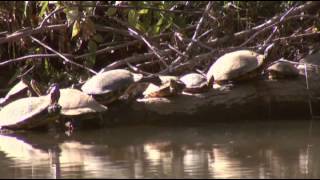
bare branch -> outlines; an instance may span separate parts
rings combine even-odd
[[[116,5],[118,6],[112,5],[82,5],[82,7],[111,7],[121,9],[136,9],[138,10],[143,9],[147,9],[157,11],[161,11],[169,13],[174,13],[191,14],[202,14],[203,10],[196,11],[190,10],[173,10],[163,9],[147,6],[136,6],[120,5]]]
[[[234,34],[233,37],[235,39],[241,39],[251,35],[252,34],[263,29],[265,29],[263,31],[271,29],[274,25],[278,25],[277,24],[281,18],[283,16],[276,16],[264,23],[247,30],[241,31]],[[288,20],[297,18],[299,16],[293,16],[305,11],[306,11],[311,8],[318,7],[320,6],[320,2],[316,1],[310,1],[305,4],[298,7],[294,10],[287,14],[288,18],[287,19],[283,19],[282,22],[283,23]],[[211,46],[215,46],[216,44],[223,43],[230,39],[229,35],[221,38],[216,38],[208,42],[209,45]]]
[[[156,55],[153,53],[146,53],[142,54],[130,57],[120,60],[117,61],[110,64],[104,68],[103,68],[98,72],[102,72],[118,68],[122,66],[126,65],[127,61],[128,63],[132,63],[143,62],[149,60],[153,58],[156,58]],[[170,49],[166,49],[161,51],[161,54],[168,55],[170,55],[174,53],[175,52]]]
[[[65,7],[57,7],[57,8],[44,18],[39,27],[40,28],[41,28],[46,24],[48,19],[53,15],[58,12],[62,11]]]
[[[166,62],[165,62],[163,58],[160,54],[158,49],[149,42],[151,40],[147,40],[147,36],[146,38],[143,34],[139,33],[139,31],[132,27],[127,23],[122,21],[117,18],[111,18],[122,25],[127,27],[130,35],[131,35],[137,39],[139,39],[143,41],[150,49],[150,50],[154,52],[154,53],[159,59],[166,67],[168,66]]]
[[[65,24],[60,24],[56,25],[52,25],[48,26],[38,27],[34,29],[29,28],[25,28],[28,30],[24,30],[10,34],[5,37],[0,38],[0,44],[2,44],[10,41],[16,41],[20,39],[21,38],[26,37],[31,35],[40,33],[46,31],[53,30],[57,30],[66,29],[67,27],[67,25]]]
[[[84,69],[91,72],[91,73],[96,74],[98,73],[93,70],[87,67],[82,65],[70,60],[71,59],[66,58],[65,56],[58,52],[53,49],[45,44],[41,42],[37,39],[32,36],[30,36],[30,38],[45,48],[51,51],[56,54],[67,62],[74,65]]]
[[[30,59],[37,59],[41,60],[43,58],[54,58],[59,57],[58,55],[54,54],[36,54],[32,55],[28,55],[21,57],[13,59],[10,59],[0,63],[0,66],[4,66],[15,62],[18,62]],[[70,54],[62,54],[67,57],[72,57],[72,55]]]

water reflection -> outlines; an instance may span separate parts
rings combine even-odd
[[[270,123],[240,124],[220,124],[197,127],[123,127],[77,132],[68,137],[63,134],[27,133],[11,136],[0,135],[0,166],[0,178],[319,178],[319,158],[317,154],[319,150],[319,123],[315,123],[311,133],[308,123],[288,122],[281,122]]]

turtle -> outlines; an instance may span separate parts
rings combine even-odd
[[[58,103],[60,96],[59,90],[60,92],[59,86],[56,84],[52,86],[52,87],[48,95],[37,97],[27,97],[19,99],[8,104],[1,109],[0,114],[0,129],[15,130],[23,130],[21,129],[28,130],[33,129],[47,125],[52,122],[53,122],[59,118],[61,107]]]
[[[10,89],[10,90],[6,95],[5,97],[0,99],[0,106],[4,106],[8,104],[13,101],[17,100],[17,99],[26,97],[35,96],[37,95],[37,93],[31,86],[29,81],[24,77],[22,77],[20,81]],[[31,81],[34,81],[32,78]]]
[[[263,63],[264,63],[265,55],[259,54],[255,52],[248,50],[239,50],[225,54],[216,60],[211,66],[207,74],[207,80],[210,87],[214,83],[221,85],[226,83],[230,81],[234,81],[234,82],[243,80],[247,80],[257,76],[258,75]]]
[[[186,86],[183,91],[189,93],[198,93],[205,92],[207,89],[208,91],[208,85],[206,77],[198,73],[190,73],[181,77],[180,79],[185,85]]]
[[[277,61],[271,65],[266,69],[267,75],[268,73],[268,78],[271,80],[278,79],[295,78],[299,76],[299,71],[293,64],[289,62],[281,61],[281,59],[278,61]]]
[[[83,92],[77,89],[69,88],[65,88],[60,90],[60,98],[58,103],[61,107],[61,115],[59,121],[59,125],[62,125],[62,127],[67,127],[69,131],[73,131],[75,125],[82,120],[88,120],[97,116],[102,120],[103,120],[101,116],[100,115],[104,112],[108,110],[109,109],[105,106],[99,103],[91,96],[90,96]]]
[[[178,77],[174,76],[159,76],[160,80],[161,78],[162,85],[156,85],[152,83],[149,84],[149,85],[143,93],[143,94],[145,98],[156,97],[168,97],[176,95],[181,92],[185,88],[185,84],[181,81],[180,81]]]
[[[111,103],[118,99],[121,96],[126,93],[127,90],[133,90],[132,86],[139,82],[149,82],[160,83],[160,79],[156,76],[151,76],[145,77],[141,74],[133,73],[127,70],[123,69],[116,69],[114,70],[106,71],[93,76],[82,85],[81,90],[85,93],[93,96],[95,100],[102,104],[106,105]]]
[[[58,103],[62,107],[61,111],[61,115],[63,116],[72,117],[80,117],[86,114],[97,113],[103,112],[108,110],[108,108],[94,100],[93,97],[86,94],[79,90],[70,88],[60,89],[60,98]]]
[[[298,64],[297,68],[300,72],[300,74],[307,75],[306,73],[308,73],[310,75],[315,74],[317,77],[319,73],[320,60],[319,62],[320,56],[320,51],[318,51],[316,52],[306,56],[299,60],[299,66]]]

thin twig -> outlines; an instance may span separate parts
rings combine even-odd
[[[180,51],[178,50],[174,47],[169,44],[166,43],[168,47],[174,51],[181,56],[185,56],[183,57],[188,58],[188,56],[187,56]]]
[[[258,31],[254,34],[252,36],[239,46],[240,47],[244,47],[246,45],[256,37],[263,32],[264,32],[269,29],[273,27],[277,24],[281,23],[285,20],[286,16],[296,8],[294,7],[291,8],[291,9],[284,13],[285,14],[281,16],[278,22],[276,22],[273,24],[272,24],[264,29],[262,29],[259,31]]]
[[[202,16],[197,24],[196,29],[192,37],[192,39],[189,44],[188,44],[184,53],[183,54],[188,57],[188,55],[193,46],[196,39],[200,30],[200,28],[202,25],[206,16],[212,5],[212,4],[211,0],[207,5],[204,12],[203,12]],[[182,57],[184,56],[180,56],[172,62],[171,65],[159,73],[170,72],[171,72],[171,68],[177,64],[179,64],[183,58]]]
[[[151,59],[156,57],[154,53],[144,53],[134,56],[128,57],[124,59],[116,61],[103,68],[99,71],[99,73],[113,69],[119,68],[120,67],[126,65],[127,62],[132,63],[143,62]],[[161,51],[161,54],[168,55],[170,55],[174,53],[175,52],[170,49],[166,49]]]
[[[123,48],[130,46],[138,45],[138,44],[143,42],[141,41],[143,40],[139,39],[137,40],[136,40],[122,44],[112,47],[107,47],[103,49],[101,49],[93,53],[88,53],[81,55],[75,57],[74,59],[86,58],[87,57],[92,55],[93,54],[97,54],[95,55],[106,53],[104,52],[109,52],[115,50]],[[154,40],[171,36],[174,32],[168,32],[170,33],[166,33],[155,36],[151,38],[150,39]],[[187,30],[191,30],[195,28],[197,26],[193,25],[183,29],[181,29],[185,31]]]
[[[158,49],[150,43],[144,35],[140,33],[139,32],[138,30],[132,27],[130,27],[130,25],[128,23],[124,22],[117,18],[113,17],[112,19],[116,21],[118,23],[122,25],[127,27],[130,34],[137,39],[139,39],[143,41],[149,48],[149,49],[155,53],[155,54],[163,64],[167,67],[168,67],[168,65],[164,60],[164,59],[160,54]]]
[[[19,78],[20,78],[24,76],[34,69],[35,67],[35,65],[32,66],[32,67],[25,72],[21,74],[18,76],[16,77]]]
[[[271,28],[275,25],[277,25],[277,23],[282,16],[275,16],[268,21],[262,24],[256,26],[250,29],[245,30],[235,33],[234,33],[232,37],[235,39],[241,39],[251,35],[252,34],[263,29],[267,30]],[[310,1],[298,7],[287,15],[291,17],[283,19],[282,23],[283,23],[288,20],[294,19],[300,16],[301,17],[306,17],[303,15],[297,15],[300,14],[302,12],[314,7],[320,6],[320,2],[316,1]],[[229,41],[229,36],[225,36],[221,38],[216,38],[208,42],[208,43],[210,46],[214,46],[214,45],[226,42],[228,39]]]
[[[59,57],[58,55],[54,54],[34,54],[32,55],[28,55],[21,57],[13,59],[10,59],[0,63],[0,66],[2,66],[16,62],[22,61],[30,59],[34,59],[47,58],[54,58]],[[62,54],[67,57],[72,57],[72,55],[70,54]]]
[[[51,51],[56,54],[67,62],[74,65],[84,69],[91,72],[91,73],[96,74],[98,73],[93,70],[87,67],[82,65],[70,60],[70,59],[67,58],[63,55],[50,47],[40,41],[32,36],[30,36],[30,38],[45,48]]]
[[[160,11],[171,13],[175,13],[190,14],[202,14],[203,10],[196,11],[190,10],[173,10],[163,9],[147,6],[136,6],[120,5],[116,5],[118,6],[112,5],[82,5],[82,7],[109,7],[123,9],[138,9],[136,10],[143,9],[147,9],[151,10]],[[76,7],[78,7],[77,5]]]
[[[145,43],[154,53],[165,66],[167,67],[168,65],[164,60],[163,58],[158,51],[160,51],[157,48],[152,45],[151,44],[144,36],[140,34],[136,31],[131,28],[128,28],[129,32],[130,32],[134,33],[134,37],[135,36],[142,39],[142,41],[146,42]]]
[[[19,40],[21,38],[29,36],[33,34],[37,34],[43,32],[43,31],[52,30],[59,30],[67,28],[67,25],[65,24],[60,24],[56,25],[52,25],[48,26],[38,27],[34,29],[30,28],[27,28],[27,30],[23,30],[18,32],[15,32],[5,37],[0,38],[0,44],[2,44],[8,42]]]
[[[305,33],[292,36],[286,37],[282,37],[274,39],[271,41],[274,42],[281,41],[291,39],[296,39],[305,37],[310,36],[320,35],[320,32],[312,32],[310,33]]]
[[[145,75],[148,75],[146,76],[151,75],[153,74],[151,73],[149,73],[142,70],[137,67],[136,67],[132,65],[128,62],[126,62],[126,63],[129,68],[130,69],[135,72]]]
[[[46,24],[44,23],[47,23],[47,20],[53,15],[58,12],[62,11],[65,7],[56,7],[56,9],[46,16],[41,23],[39,27],[40,28],[44,27],[42,26]]]

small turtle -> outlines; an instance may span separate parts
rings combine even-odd
[[[203,75],[196,73],[190,73],[181,77],[180,79],[186,86],[183,91],[189,93],[200,93],[205,91],[208,90],[208,85],[206,77],[203,76]]]
[[[210,68],[207,74],[207,80],[210,86],[215,82],[215,83],[219,84],[223,84],[229,81],[237,81],[249,79],[257,76],[259,68],[263,63],[266,55],[259,54],[249,50],[238,50],[240,51],[231,52],[224,55],[217,59]]]
[[[15,130],[24,129],[31,129],[39,127],[46,125],[51,122],[53,122],[59,117],[61,106],[57,103],[59,99],[59,87],[55,84],[48,95],[44,96],[36,97],[28,97],[17,100],[10,103],[1,109],[0,114],[0,125],[1,129]]]
[[[11,89],[6,95],[5,97],[0,99],[0,106],[4,106],[18,99],[30,96],[36,96],[37,94],[35,90],[33,89],[32,88],[29,81],[24,77],[22,77],[20,81],[14,86]],[[30,79],[33,81],[35,80]]]
[[[266,69],[266,71],[268,74],[268,78],[272,80],[277,79],[283,79],[290,78],[294,78],[299,76],[299,71],[292,63],[283,61],[277,61]]]
[[[103,104],[109,104],[116,100],[125,93],[128,89],[132,90],[131,86],[139,82],[157,82],[155,81],[161,82],[157,76],[143,77],[143,75],[130,72],[130,71],[122,69],[116,69],[97,74],[89,79],[81,88],[82,91],[89,95],[93,95],[94,99]]]
[[[162,76],[158,77],[160,78],[163,84],[159,86],[152,83],[150,83],[146,90],[143,93],[144,97],[148,98],[153,97],[167,97],[176,95],[181,92],[185,88],[185,84],[181,81],[180,81],[178,77],[172,76]]]
[[[300,74],[304,75],[308,75],[306,74],[305,73],[307,72],[309,76],[313,74],[315,74],[315,76],[318,76],[319,72],[320,60],[319,62],[320,56],[320,51],[318,51],[312,54],[308,55],[299,60],[299,66],[298,64],[297,68],[300,72]]]

